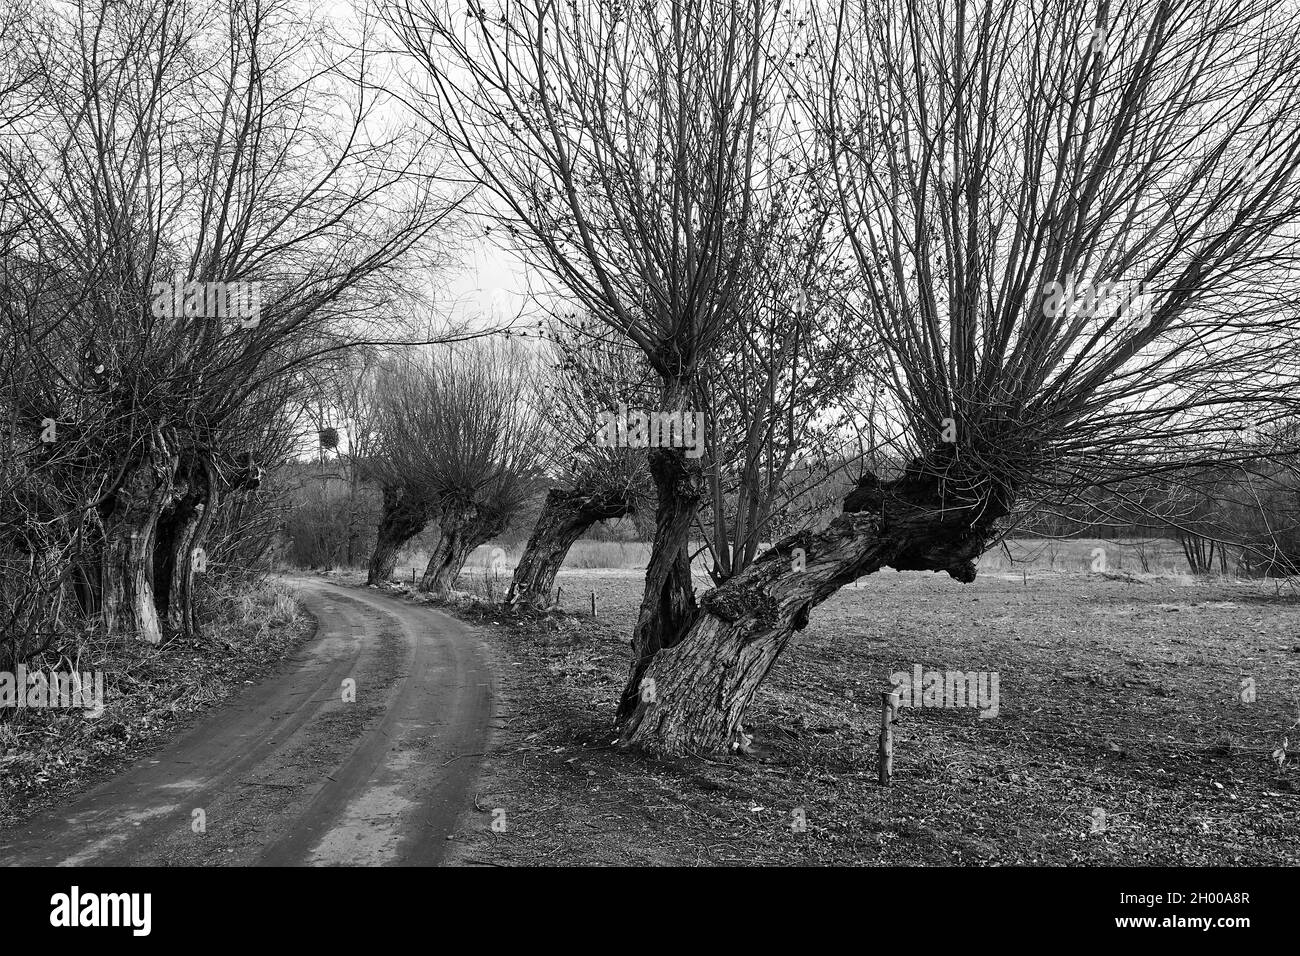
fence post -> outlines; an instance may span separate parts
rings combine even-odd
[[[592,614],[593,618],[597,617],[597,604],[596,593],[594,588],[591,593],[591,604]]]
[[[896,698],[894,692],[890,691],[881,692],[881,715],[880,734],[878,754],[878,780],[881,785],[889,785],[892,773],[893,744],[892,725],[896,707]]]

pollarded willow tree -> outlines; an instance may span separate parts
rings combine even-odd
[[[767,197],[771,171],[759,169],[759,139],[774,135],[782,108],[777,65],[792,41],[779,30],[777,8],[757,0],[669,0],[628,4],[597,0],[456,3],[448,0],[389,0],[381,8],[399,46],[417,64],[406,99],[480,188],[481,211],[526,263],[552,278],[566,302],[641,348],[659,378],[659,410],[686,411],[701,362],[707,361],[736,304],[759,209]],[[676,448],[654,448],[648,458],[656,493],[656,527],[642,604],[632,638],[632,659],[622,712],[629,713],[644,669],[659,650],[678,641],[696,612],[688,543],[702,495],[699,463]]]
[[[367,583],[373,585],[385,584],[393,579],[399,554],[405,544],[424,530],[436,514],[436,504],[417,483],[408,481],[387,470],[380,459],[373,459],[371,466],[379,481],[381,493],[381,508],[375,543],[367,564]]]
[[[539,490],[545,460],[538,447],[540,427],[536,405],[531,400],[533,363],[521,346],[480,341],[437,352],[418,351],[394,358],[379,373],[378,445],[372,467],[385,489],[386,521],[389,489],[400,489],[410,509],[436,525],[439,533],[418,588],[442,598],[450,593],[468,556],[477,547],[504,532]],[[387,545],[382,530],[377,549]]]
[[[24,82],[0,92],[0,218],[19,230],[3,261],[6,302],[3,318],[17,363],[4,414],[32,473],[30,514],[62,536],[58,542],[21,538],[36,560],[59,554],[59,581],[72,577],[82,610],[110,630],[157,643],[168,623],[182,631],[192,627],[193,558],[224,494],[249,486],[260,467],[249,456],[255,433],[278,413],[283,378],[319,355],[347,345],[366,321],[379,321],[403,290],[398,279],[451,204],[430,191],[427,162],[407,131],[378,133],[364,55],[334,56],[321,24],[297,1],[180,3],[173,0],[109,0],[79,6],[71,19],[53,5],[37,3],[21,26]]]
[[[797,128],[787,128],[759,143],[761,165],[772,177],[741,272],[740,293],[713,358],[702,366],[696,389],[706,420],[706,502],[697,520],[715,585],[746,569],[782,526],[816,518],[798,505],[817,487],[840,482],[848,462],[838,453],[849,412],[845,402],[862,388],[877,351],[870,322],[863,312],[852,269],[844,256],[835,195],[819,186],[830,172],[828,152],[810,154]]]
[[[1237,455],[1231,428],[1279,414],[1296,388],[1293,249],[1300,203],[1300,44],[1290,5],[1269,0],[1145,0],[1123,4],[991,0],[973,5],[911,0],[846,0],[816,16],[816,54],[806,104],[837,159],[834,183],[854,261],[886,350],[884,413],[903,424],[910,454],[903,474],[884,480],[866,474],[826,531],[788,536],[742,574],[701,598],[699,616],[682,642],[657,654],[645,677],[656,682],[624,729],[624,740],[672,751],[724,745],[737,729],[757,687],[814,609],[844,584],[882,568],[940,571],[967,583],[1002,521],[1036,496]]]
[[[552,325],[535,396],[540,414],[538,446],[554,484],[546,493],[540,513],[515,570],[506,599],[511,604],[536,606],[547,602],[556,577],[574,543],[597,523],[627,517],[645,508],[654,499],[644,449],[598,445],[595,425],[601,414],[617,410],[620,405],[652,406],[655,389],[642,352],[600,334],[603,326],[557,319]]]

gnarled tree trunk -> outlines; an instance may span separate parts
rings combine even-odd
[[[512,604],[535,605],[546,601],[559,571],[572,545],[596,522],[621,517],[632,512],[634,505],[630,497],[602,495],[581,489],[551,489],[546,496],[541,513],[514,573],[506,602]]]
[[[657,494],[656,527],[646,578],[646,585],[632,639],[632,660],[616,716],[616,723],[621,725],[631,717],[639,699],[642,679],[651,661],[661,650],[675,646],[685,635],[695,619],[696,607],[690,563],[689,534],[701,502],[701,479],[699,466],[686,458],[682,449],[661,449],[650,452],[649,465]]]
[[[419,585],[420,591],[429,593],[438,598],[445,598],[451,593],[467,558],[474,549],[502,532],[507,524],[503,518],[485,513],[472,505],[447,504],[440,512],[438,521],[441,534],[438,543],[434,548]]]
[[[174,632],[189,636],[197,633],[193,596],[194,552],[202,545],[218,504],[219,492],[215,470],[209,461],[193,459],[184,464],[178,476],[175,501],[164,513],[159,522],[155,552],[155,603],[168,628]]]
[[[376,585],[385,584],[393,578],[398,553],[405,543],[425,529],[431,518],[433,508],[429,501],[404,487],[384,486],[383,491],[383,507],[375,544],[368,566],[367,584]]]
[[[114,495],[104,517],[104,532],[100,568],[102,621],[108,634],[130,634],[145,642],[156,644],[161,641],[162,633],[154,596],[154,549],[158,521],[171,500],[178,456],[169,450],[161,439],[156,438],[151,449],[129,472]]]
[[[995,520],[1008,512],[1009,502],[1001,491],[990,491],[979,500],[956,506],[945,502],[942,486],[911,475],[881,487],[871,477],[845,501],[845,512],[820,533],[802,532],[782,540],[741,574],[702,597],[697,620],[682,641],[661,650],[646,667],[633,712],[622,727],[622,741],[669,753],[724,748],[733,738],[756,691],[795,632],[807,626],[810,611],[851,581],[887,566],[902,570],[944,571],[962,583],[975,580],[974,560],[985,548]]]

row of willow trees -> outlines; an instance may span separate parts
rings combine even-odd
[[[470,553],[507,532],[531,530],[505,597],[513,607],[549,605],[556,576],[573,544],[603,522],[649,523],[657,503],[648,463],[652,446],[676,444],[687,458],[698,460],[705,500],[689,530],[715,584],[753,564],[764,544],[793,528],[815,525],[846,475],[863,465],[863,447],[824,415],[857,400],[862,378],[851,361],[866,348],[859,326],[829,314],[821,324],[818,372],[795,362],[800,314],[777,300],[762,306],[763,322],[745,327],[717,367],[691,390],[689,407],[670,412],[671,424],[660,427],[653,373],[639,351],[602,335],[596,323],[560,315],[536,338],[472,342],[446,348],[410,350],[339,367],[316,383],[316,428],[334,444],[334,464],[311,472],[319,481],[342,480],[348,488],[309,506],[292,527],[313,542],[316,522],[332,509],[335,538],[350,534],[372,495],[380,499],[368,570],[368,584],[391,582],[399,555],[418,536],[433,531],[429,560],[417,587],[438,597],[447,597]],[[529,530],[518,527],[525,514],[533,520]],[[612,421],[623,420],[621,439]],[[638,431],[637,414],[648,419]]]
[[[422,300],[408,277],[437,258],[437,238],[458,197],[432,184],[431,152],[413,128],[373,122],[377,102],[361,51],[341,47],[301,3],[145,0],[80,4],[9,1],[0,6],[0,665],[61,649],[91,632],[152,642],[196,629],[195,584],[209,545],[233,562],[256,555],[258,516],[247,499],[266,469],[296,452],[294,399],[309,374],[359,339],[425,340],[418,330],[387,328],[396,309],[418,316]]]
[[[147,639],[184,622],[190,558],[229,498],[257,481],[260,464],[283,451],[306,381],[363,340],[378,344],[454,337],[374,327],[415,314],[412,276],[451,213],[487,227],[535,277],[535,307],[554,314],[555,350],[523,354],[501,345],[377,355],[372,467],[385,502],[372,573],[384,578],[407,529],[437,522],[440,540],[423,585],[445,591],[472,544],[500,527],[513,501],[542,494],[545,506],[510,597],[535,600],[577,529],[643,501],[654,511],[652,550],[616,720],[623,741],[670,752],[726,747],[783,648],[838,588],[882,568],[937,571],[970,582],[977,557],[1038,503],[1279,460],[1276,443],[1241,440],[1295,418],[1297,375],[1294,240],[1300,209],[1300,29],[1284,0],[811,0],[790,6],[750,0],[382,1],[351,18],[346,43],[315,27],[292,2],[126,0],[81,6],[71,20],[28,8],[6,23],[0,91],[0,253],[4,262],[0,546],[16,601],[5,635],[32,635],[56,596],[75,595],[75,613]],[[612,449],[591,441],[599,411],[627,405],[707,414],[704,456],[677,447]],[[153,314],[148,290],[171,278],[260,284],[262,313],[256,326]],[[792,521],[788,502],[807,503],[847,461],[859,465],[831,521]],[[691,547],[705,540],[715,587],[696,595]],[[560,386],[537,372],[561,365]]]
[[[737,733],[749,702],[787,644],[839,587],[882,568],[941,571],[965,583],[1006,524],[1036,503],[1155,475],[1188,475],[1261,457],[1262,445],[1237,436],[1292,416],[1296,395],[1295,225],[1300,213],[1300,26],[1280,0],[1040,0],[816,0],[790,5],[748,0],[450,2],[446,0],[386,0],[379,12],[405,62],[406,98],[476,190],[473,208],[555,292],[649,364],[657,409],[682,409],[728,362],[733,333],[747,322],[762,282],[780,283],[772,299],[799,304],[798,349],[818,348],[827,303],[870,329],[858,368],[872,371],[868,401],[849,414],[904,467],[889,474],[864,471],[828,525],[797,530],[698,598],[690,580],[691,533],[708,495],[704,466],[678,449],[648,450],[656,529],[617,720],[623,741],[676,752],[725,746]]]

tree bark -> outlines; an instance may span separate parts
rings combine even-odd
[[[823,532],[800,532],[781,541],[743,572],[702,598],[697,620],[683,640],[660,651],[645,669],[644,680],[653,682],[653,693],[638,694],[632,714],[622,727],[622,741],[669,754],[724,749],[738,731],[755,692],[795,632],[805,628],[812,610],[849,582],[887,566],[902,570],[943,571],[962,583],[975,580],[974,559],[984,550],[995,521],[1009,512],[1009,499],[1004,489],[986,490],[979,499],[955,506],[944,502],[943,486],[911,475],[881,486],[871,476],[845,501],[845,511]]]
[[[431,518],[432,508],[429,502],[402,487],[384,486],[383,491],[383,508],[374,548],[368,566],[367,584],[378,585],[386,583],[393,578],[398,552],[412,538],[424,530]]]
[[[551,489],[546,496],[541,513],[514,573],[506,599],[507,604],[537,605],[547,600],[557,575],[572,545],[596,522],[621,517],[633,511],[633,502],[627,497],[596,495],[581,489]]]
[[[104,522],[105,527],[101,560],[101,619],[107,634],[129,634],[155,645],[161,641],[162,633],[154,596],[154,549],[158,521],[171,500],[178,456],[168,450],[161,439],[155,438],[153,448],[128,473],[113,498]]]
[[[166,511],[159,522],[155,555],[154,587],[156,605],[168,629],[175,633],[191,636],[198,632],[193,600],[194,552],[204,541],[218,502],[217,476],[210,462],[194,459],[184,465],[178,477],[175,502]]]
[[[473,505],[449,504],[441,510],[438,518],[440,538],[431,555],[418,587],[420,591],[432,594],[436,598],[445,599],[452,591],[466,560],[474,549],[502,532],[506,523],[504,519],[484,513]]]
[[[694,622],[697,611],[690,565],[689,542],[690,529],[701,503],[701,479],[699,466],[688,460],[681,449],[655,449],[649,455],[649,465],[657,494],[656,525],[642,602],[632,638],[632,660],[616,716],[616,723],[621,726],[630,718],[640,699],[640,687],[647,668],[656,654],[679,643]]]

